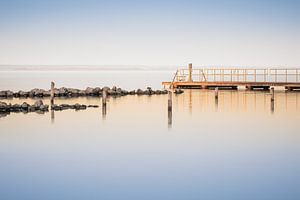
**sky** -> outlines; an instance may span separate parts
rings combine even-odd
[[[231,66],[300,67],[300,1],[286,0],[226,0],[153,0],[149,1],[125,0],[21,0],[0,0],[0,65],[185,65],[190,62],[196,65],[202,66],[206,65]]]

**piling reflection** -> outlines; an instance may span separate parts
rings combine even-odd
[[[172,126],[172,91],[168,91],[168,127],[171,128]]]
[[[300,93],[294,93],[286,92],[282,90],[275,90],[274,95],[272,92],[260,91],[246,91],[248,90],[231,91],[225,90],[220,93],[220,90],[195,90],[185,90],[184,94],[176,96],[176,110],[184,108],[191,114],[198,114],[194,111],[205,112],[239,112],[248,113],[261,112],[270,113],[270,111],[274,112],[276,109],[276,113],[292,111],[292,112],[299,111],[298,105],[298,101]]]
[[[107,111],[107,107],[106,104],[102,104],[102,119],[105,120],[106,118]]]
[[[172,110],[168,110],[168,128],[172,128]]]
[[[218,98],[215,98],[215,112],[219,111],[218,110]]]
[[[54,96],[52,92],[51,91],[50,105],[51,119],[51,121],[52,125],[55,121],[55,115],[53,107],[54,103]],[[52,82],[51,85],[51,89],[54,88],[54,84]]]

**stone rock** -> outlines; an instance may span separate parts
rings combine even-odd
[[[101,88],[97,87],[92,90],[92,95],[96,96],[100,96],[99,95],[101,92]]]
[[[20,97],[28,97],[29,96],[29,92],[21,91],[21,89],[18,93]]]
[[[58,105],[54,104],[55,105],[52,105],[51,109],[56,111],[61,110],[62,110],[62,107]]]
[[[96,108],[100,107],[97,105],[88,105],[88,107]]]
[[[93,88],[87,87],[85,91],[85,94],[88,95],[92,95],[93,93]]]
[[[59,88],[58,93],[59,96],[67,96],[68,94],[68,89],[64,87],[60,87],[62,88]]]
[[[29,96],[32,97],[43,97],[43,93],[46,91],[42,89],[34,88],[36,89],[31,89],[33,90],[29,91]]]
[[[17,112],[21,111],[21,105],[17,104],[15,104],[10,107],[10,111]]]
[[[43,101],[41,100],[37,100],[34,104],[33,106],[38,109],[42,104],[43,106]]]
[[[174,93],[177,94],[182,94],[184,91],[180,89],[175,89]]]
[[[134,90],[130,91],[129,92],[130,95],[135,95],[136,93],[136,91]]]
[[[110,90],[110,88],[106,86],[102,88],[102,91],[106,90],[106,91]]]
[[[14,93],[12,91],[8,90],[7,92],[6,90],[6,94],[8,98],[9,98],[13,97]]]
[[[4,102],[0,102],[0,111],[3,112],[9,111],[10,106],[6,103]]]
[[[0,97],[8,97],[6,95],[6,91],[0,91]]]
[[[28,109],[30,105],[28,103],[24,102],[21,104],[21,108],[24,110],[28,110]]]
[[[39,108],[40,111],[45,111],[43,112],[48,111],[48,105],[41,105]]]
[[[14,93],[12,91],[8,90],[4,91],[0,91],[0,97],[10,98],[14,96]]]
[[[139,95],[143,95],[144,93],[144,91],[140,89],[137,89],[136,94]]]

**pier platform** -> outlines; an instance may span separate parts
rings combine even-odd
[[[222,89],[232,89],[236,90],[240,87],[244,87],[250,90],[268,90],[272,87],[278,87],[276,86],[284,87],[285,89],[290,91],[295,90],[300,90],[300,69],[294,68],[288,68],[290,69],[282,68],[224,68],[199,68],[193,69],[190,63],[187,69],[182,68],[177,70],[172,80],[173,81],[166,81],[161,84],[166,88],[194,88],[207,89],[219,87],[217,88]]]

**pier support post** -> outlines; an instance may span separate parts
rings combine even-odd
[[[192,64],[191,62],[188,66],[188,82],[193,82],[192,77]]]
[[[274,102],[275,96],[274,91],[274,87],[272,87],[271,90],[271,102]]]

